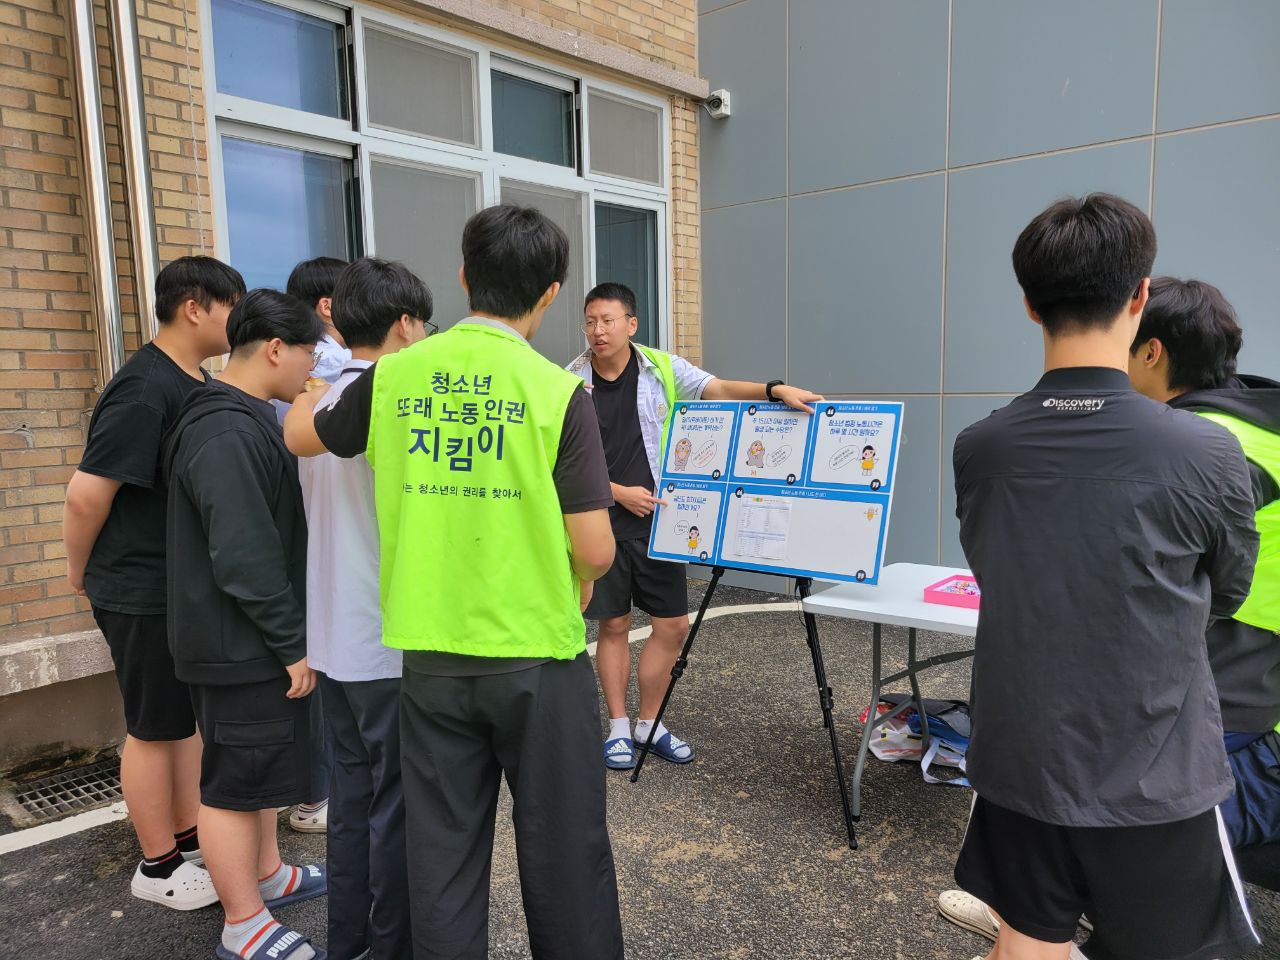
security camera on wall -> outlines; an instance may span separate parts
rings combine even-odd
[[[730,90],[724,89],[719,89],[711,92],[706,100],[704,105],[709,116],[714,119],[722,119],[731,116]]]

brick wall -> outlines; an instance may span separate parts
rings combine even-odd
[[[183,255],[214,252],[215,244],[207,153],[200,25],[200,0],[147,0],[139,3],[139,34],[159,257],[162,264]]]
[[[65,580],[60,520],[65,484],[79,459],[84,413],[93,404],[97,342],[92,329],[76,134],[65,22],[53,0],[3,0],[0,4],[0,289],[0,344],[0,490],[0,641],[81,629],[89,623],[85,606],[73,596]]]
[[[671,299],[676,350],[695,363],[702,363],[701,275],[700,270],[700,214],[698,176],[697,103],[684,98],[671,98],[671,244],[673,281]]]
[[[86,602],[73,596],[66,582],[60,523],[65,485],[80,458],[88,412],[97,398],[98,375],[74,91],[68,56],[69,33],[62,5],[50,0],[0,0],[0,357],[0,516],[0,643],[79,630],[93,626]],[[198,19],[198,0],[140,3],[140,36],[161,261],[213,247],[199,70],[198,31],[186,27]],[[129,219],[105,4],[97,7],[97,47],[102,78],[118,274],[125,313],[126,350],[133,351],[141,342],[130,256]]]
[[[487,0],[491,5],[519,13],[525,17],[550,26],[593,37],[691,74],[696,73],[696,45],[697,23],[696,0]]]

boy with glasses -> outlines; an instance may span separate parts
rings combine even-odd
[[[307,528],[295,458],[288,452],[269,400],[294,398],[302,391],[323,326],[313,311],[293,296],[260,288],[240,299],[226,324],[231,356],[221,378],[190,396],[165,444],[165,474],[169,489],[167,542],[170,639],[178,678],[190,684],[192,702],[204,744],[199,822],[205,860],[226,916],[216,954],[220,960],[308,960],[326,955],[271,917],[271,908],[323,895],[327,885],[322,867],[283,865],[277,841],[277,808],[303,801],[311,777],[308,697],[316,683],[306,657]]]
[[[654,507],[662,502],[655,494],[655,483],[661,472],[663,427],[675,403],[694,399],[778,401],[810,414],[808,403],[824,398],[776,379],[768,384],[720,380],[682,358],[632,341],[638,327],[636,297],[626,285],[603,282],[586,295],[583,328],[589,348],[566,368],[583,378],[592,395],[604,445],[615,506],[609,510],[617,557],[609,572],[595,584],[585,617],[598,621],[597,670],[610,715],[610,727],[604,746],[606,766],[624,771],[636,765],[636,741],[647,742],[672,669],[689,628],[687,587],[684,566],[647,557],[647,549]],[[633,603],[651,617],[652,633],[642,647],[637,668],[639,691],[638,718],[633,739],[626,698],[631,669],[629,634]],[[669,732],[662,723],[653,734],[653,753],[670,762],[683,765],[695,759],[692,747]]]

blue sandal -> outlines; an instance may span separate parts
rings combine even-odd
[[[626,770],[633,769],[636,764],[636,759],[634,741],[628,737],[621,737],[607,740],[604,745],[604,752],[605,764],[607,768],[617,770]]]
[[[693,750],[687,743],[674,737],[670,732],[666,732],[658,739],[654,741],[650,749],[651,753],[669,762],[676,764],[686,764],[691,762],[695,759]]]
[[[310,946],[315,955],[314,960],[327,960],[328,955],[326,951],[312,945],[309,939],[296,931],[272,921],[267,923],[275,923],[278,929],[257,946],[249,955],[230,952],[219,942],[215,954],[217,960],[285,960],[303,946]]]
[[[282,906],[319,897],[327,893],[327,878],[324,866],[312,864],[294,867],[295,877],[282,896],[265,901],[266,909],[273,910]]]

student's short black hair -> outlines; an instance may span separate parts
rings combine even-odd
[[[343,270],[333,291],[333,322],[348,348],[381,347],[393,325],[405,314],[429,322],[433,313],[433,300],[428,286],[402,264],[373,257],[364,257],[353,262]]]
[[[286,293],[266,288],[259,288],[249,292],[239,299],[228,318],[226,332],[232,354],[262,342],[277,338],[289,345],[313,345],[323,337],[324,325],[318,315],[304,302]]]
[[[1018,284],[1049,335],[1109,327],[1121,309],[1135,296],[1143,279],[1149,276],[1156,252],[1156,235],[1150,220],[1141,210],[1122,198],[1104,193],[1093,193],[1081,198],[1068,197],[1051,205],[1033,219],[1020,234],[1011,253]]]
[[[518,318],[530,313],[552,283],[564,283],[569,261],[569,240],[561,228],[536,209],[509,205],[499,205],[482,210],[470,218],[464,228],[462,240],[463,269],[472,311],[507,318]]]
[[[1170,277],[1160,277],[1152,279],[1149,299],[1130,353],[1136,353],[1142,345],[1154,338],[1161,342],[1168,357],[1170,388],[1187,391],[1219,388],[1235,375],[1237,356],[1243,344],[1243,335],[1232,306],[1216,286],[1196,280],[1182,280]]]
[[[314,310],[321,298],[333,297],[338,278],[347,265],[346,261],[332,257],[322,256],[302,261],[296,265],[287,280],[286,291],[291,295],[301,300]]]
[[[596,285],[587,295],[584,302],[584,312],[594,301],[617,301],[621,303],[626,311],[628,317],[637,316],[637,303],[635,293],[628,287],[620,283],[612,282],[606,282]]]
[[[232,307],[247,290],[240,272],[213,257],[196,255],[178,258],[165,266],[158,274],[155,283],[155,312],[158,323],[167,324],[174,318],[180,306],[189,300],[194,300],[207,311],[216,302]]]

